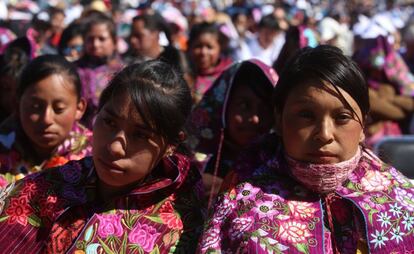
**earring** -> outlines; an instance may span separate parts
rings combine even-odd
[[[173,155],[174,151],[174,147],[170,146],[166,149],[165,155],[164,153],[164,156],[168,157]]]

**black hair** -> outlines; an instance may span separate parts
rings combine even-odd
[[[0,75],[6,75],[16,80],[17,80],[21,72],[24,67],[30,60],[32,48],[30,43],[27,37],[21,37],[12,41],[6,48],[2,56],[0,64]]]
[[[282,112],[287,98],[290,92],[296,87],[305,83],[314,82],[318,84],[322,84],[326,82],[332,85],[350,109],[353,111],[349,104],[345,99],[343,95],[338,88],[340,88],[347,92],[357,103],[362,113],[363,118],[367,116],[370,108],[368,92],[368,87],[364,77],[359,67],[349,57],[345,56],[339,48],[327,45],[321,45],[314,48],[306,47],[300,50],[289,60],[281,73],[273,94],[273,101],[276,112],[280,113]],[[362,126],[364,119],[359,119],[357,114],[353,112]]]
[[[273,85],[269,79],[264,73],[264,72],[260,67],[253,63],[249,61],[245,61],[241,63],[241,64],[234,77],[232,88],[232,90],[235,89],[241,85],[244,85],[248,87],[253,91],[255,95],[262,99],[266,103],[271,104],[271,100]],[[268,83],[268,86],[260,85],[256,84],[264,84]]]
[[[281,30],[280,29],[278,22],[276,18],[273,14],[269,14],[265,16],[259,21],[258,26],[259,30],[261,28],[266,28],[277,31],[277,30]]]
[[[59,42],[58,48],[58,52],[60,55],[64,55],[64,52],[63,52],[67,46],[68,42],[72,39],[78,36],[84,37],[83,36],[83,28],[81,24],[74,22],[67,27],[63,30],[60,41]]]
[[[227,49],[228,39],[219,29],[219,25],[215,23],[203,22],[202,23],[196,24],[191,28],[188,43],[190,49],[194,43],[202,34],[206,34],[207,33],[216,35],[221,49],[221,53]]]
[[[142,14],[144,15],[139,15],[134,17],[132,21],[132,23],[136,22],[137,21],[143,21],[144,24],[147,29],[151,31],[162,31],[162,23],[161,25],[160,20],[157,16],[149,14]]]
[[[96,11],[91,11],[85,18],[83,22],[84,26],[84,35],[85,37],[90,30],[91,30],[93,26],[102,24],[106,25],[113,41],[116,42],[117,40],[117,35],[116,26],[112,18],[110,17],[106,14],[102,12]]]
[[[57,55],[43,55],[34,59],[29,63],[25,67],[22,72],[20,76],[16,93],[18,99],[20,99],[24,93],[29,87],[53,74],[61,75],[72,82],[75,87],[75,89],[78,100],[80,100],[82,92],[82,86],[81,81],[76,68],[73,64],[66,60],[63,56]]]
[[[157,12],[153,13],[155,14],[144,14],[136,16],[133,18],[132,23],[136,22],[137,21],[143,21],[145,28],[146,28],[151,31],[155,31],[164,32],[170,45],[172,41],[171,36],[171,31],[170,26],[169,26],[167,21]]]
[[[182,75],[178,72],[169,64],[159,60],[151,60],[145,62],[133,64],[126,67],[114,76],[107,88],[105,88],[101,95],[98,107],[98,112],[112,98],[120,94],[125,92],[129,95],[137,110],[146,125],[152,128],[154,132],[162,136],[171,144],[178,144],[181,142],[179,133],[183,130],[184,125],[191,110],[192,102],[190,91]]]

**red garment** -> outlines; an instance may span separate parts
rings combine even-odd
[[[163,159],[144,182],[126,194],[109,200],[98,198],[97,191],[98,180],[91,157],[78,161],[72,161],[63,166],[28,176],[14,185],[2,190],[0,204],[0,240],[3,253],[104,253],[166,253],[174,250],[181,253],[189,253],[194,252],[203,221],[202,210],[199,195],[201,177],[196,169],[192,168],[186,156],[177,153]]]

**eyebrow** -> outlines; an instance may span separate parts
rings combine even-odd
[[[104,108],[104,111],[112,117],[117,118],[115,119],[125,120],[129,120],[127,119],[122,117],[115,113],[112,109],[106,108]],[[135,124],[135,128],[136,127],[141,130],[153,133],[154,131],[146,126],[147,125],[139,124]]]

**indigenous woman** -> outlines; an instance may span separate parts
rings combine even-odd
[[[48,168],[62,165],[70,160],[80,159],[91,154],[92,132],[78,123],[84,113],[86,105],[85,99],[81,95],[81,82],[75,67],[62,56],[54,55],[45,55],[34,59],[23,69],[16,92],[18,107],[14,115],[5,120],[0,126],[0,173],[4,175],[9,182],[35,172]]]
[[[201,187],[200,174],[196,169],[190,166],[190,161],[180,144],[185,136],[182,128],[191,109],[191,93],[184,80],[167,64],[157,61],[153,61],[129,66],[115,76],[103,93],[99,103],[99,112],[94,126],[93,156],[77,161],[71,161],[62,166],[31,175],[4,189],[1,195],[0,236],[2,252],[9,253],[165,253],[173,252],[188,253],[194,252],[201,231],[202,219],[202,209],[198,193]]]
[[[199,247],[202,253],[408,253],[414,249],[414,205],[412,201],[414,190],[412,183],[397,170],[385,164],[361,144],[364,140],[363,128],[369,109],[368,87],[358,67],[337,48],[330,46],[319,46],[315,48],[304,48],[290,61],[282,73],[274,91],[274,101],[278,134],[271,134],[256,144],[242,157],[235,167],[234,184],[221,195],[208,222]]]

